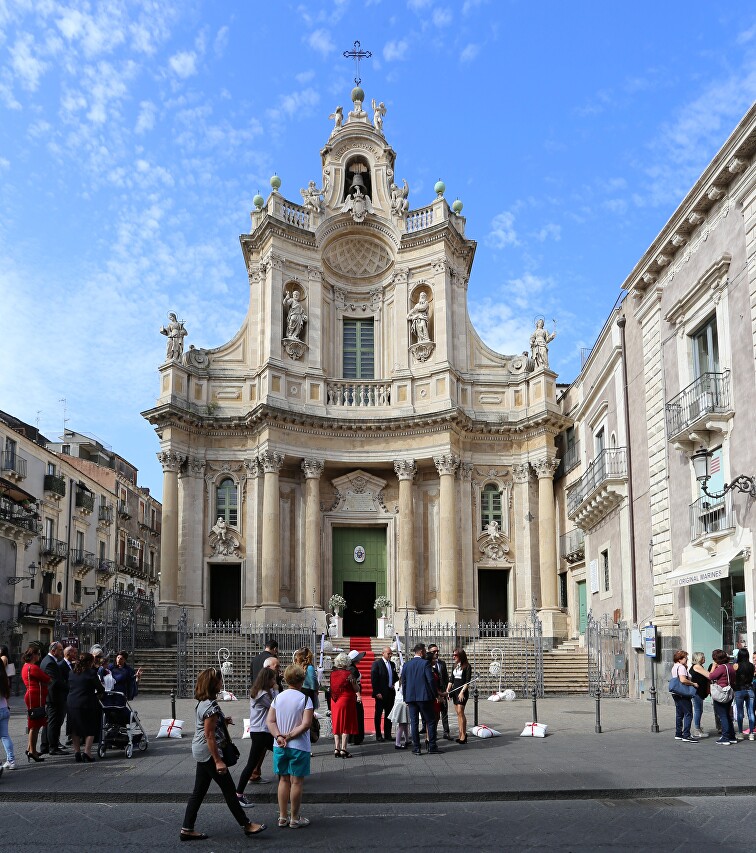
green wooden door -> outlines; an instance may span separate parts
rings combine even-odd
[[[577,581],[578,604],[579,626],[579,634],[585,634],[587,626],[587,596],[586,581]]]
[[[374,585],[375,597],[387,594],[386,567],[386,527],[343,527],[333,529],[332,568],[333,592],[344,596],[347,601],[347,610],[345,614],[345,634],[347,630],[347,622],[361,627],[356,631],[361,635],[373,636],[376,630],[374,600],[368,602],[365,597]],[[353,596],[357,594],[355,590],[360,590],[360,601],[350,601],[349,588],[350,583]],[[361,563],[355,557],[355,549],[364,549],[364,559]],[[363,615],[355,621],[351,610],[356,606]]]

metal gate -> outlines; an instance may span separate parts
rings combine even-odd
[[[197,676],[202,670],[214,666],[222,669],[224,688],[240,698],[247,694],[250,685],[249,676],[252,658],[264,649],[267,638],[274,638],[278,641],[280,662],[284,667],[291,662],[294,652],[307,645],[317,656],[316,623],[253,623],[227,622],[189,623],[187,610],[183,609],[178,623],[177,640],[177,694],[184,699],[192,695]]]
[[[64,619],[64,612],[57,610],[54,636],[65,642],[75,641],[80,649],[87,650],[97,644],[111,655],[122,649],[131,653],[137,648],[149,647],[154,643],[155,607],[154,597],[132,592],[110,590],[94,604],[80,613],[77,621],[71,623]]]
[[[592,611],[588,614],[586,634],[589,657],[589,693],[594,696],[599,690],[602,697],[627,698],[629,691],[628,656],[630,636],[626,622],[614,623],[606,613],[598,619],[593,619]]]

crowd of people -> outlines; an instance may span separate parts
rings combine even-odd
[[[93,762],[92,747],[100,733],[102,718],[100,700],[106,691],[121,692],[130,700],[137,694],[141,671],[128,666],[128,654],[124,651],[118,652],[113,666],[100,646],[95,646],[88,652],[81,654],[76,646],[65,646],[60,642],[52,642],[44,656],[42,647],[36,643],[31,643],[22,655],[21,679],[25,687],[24,701],[27,711],[27,740],[25,754],[28,762],[42,763],[46,755],[63,756],[71,754],[69,747],[73,748],[73,758],[77,763]],[[0,649],[0,738],[7,756],[1,770],[16,770],[17,764],[16,753],[9,733],[11,678],[15,677],[15,666],[9,659],[7,646]]]
[[[754,712],[754,676],[756,672],[756,653],[751,657],[747,648],[739,648],[736,653],[734,664],[723,649],[715,649],[712,653],[712,661],[707,668],[704,652],[694,652],[690,666],[688,652],[682,649],[675,652],[669,686],[675,705],[675,739],[693,745],[709,735],[703,726],[703,713],[705,700],[711,696],[717,731],[720,737],[715,741],[719,745],[730,746],[746,738],[752,741],[756,739],[756,718]]]

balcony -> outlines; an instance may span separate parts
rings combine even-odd
[[[27,460],[19,455],[15,450],[5,450],[0,455],[0,472],[6,476],[13,482],[18,482],[26,478],[27,474]]]
[[[86,514],[90,514],[94,511],[95,501],[95,496],[91,493],[82,489],[77,489],[75,497],[75,503],[76,507]]]
[[[732,495],[729,491],[723,497],[715,499],[704,496],[690,505],[689,511],[691,543],[704,544],[705,540],[715,540],[723,537],[733,530],[736,525],[735,515],[732,506]]]
[[[46,611],[55,611],[61,609],[61,595],[58,593],[42,593],[42,604]]]
[[[30,513],[22,506],[6,499],[0,499],[0,534],[19,542],[31,542],[33,538],[41,532],[42,526],[35,513]]]
[[[43,538],[41,543],[40,550],[43,560],[47,563],[54,565],[60,562],[66,558],[68,554],[68,544],[60,540],[49,538]]]
[[[138,557],[130,555],[125,557],[125,562],[124,564],[126,568],[132,571],[139,570],[140,566],[140,561]]]
[[[115,573],[116,569],[116,565],[114,561],[105,559],[99,559],[96,568],[98,573],[101,573],[105,575],[111,575]]]
[[[729,419],[735,414],[732,404],[729,370],[722,373],[707,373],[703,374],[676,396],[666,403],[666,422],[668,438],[682,449],[688,449],[687,444],[693,444],[701,440],[699,435],[701,431],[726,432]]]
[[[572,565],[585,559],[585,535],[583,530],[579,528],[575,529],[565,534],[560,537],[560,556]]]
[[[105,526],[112,524],[113,520],[113,508],[110,506],[101,504],[98,509],[98,523]]]
[[[118,500],[117,505],[117,510],[118,514],[122,519],[127,520],[131,518],[131,515],[129,511],[128,504],[126,500]]]
[[[91,570],[97,568],[99,561],[95,554],[82,549],[71,549],[70,554],[70,560],[73,566],[75,575],[79,580],[83,579]]]
[[[575,468],[580,462],[580,443],[576,441],[573,445],[565,449],[559,463],[555,476],[555,480],[565,475]]]
[[[627,466],[626,447],[605,449],[599,453],[583,475],[567,493],[567,516],[584,530],[591,528],[620,504],[627,494]]]
[[[327,382],[327,405],[342,408],[371,409],[387,407],[391,405],[391,382],[381,381],[365,381],[346,380]]]
[[[44,491],[50,493],[57,500],[65,497],[66,491],[66,482],[65,478],[54,474],[47,474],[44,478]]]

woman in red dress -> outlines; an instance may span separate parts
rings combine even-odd
[[[352,754],[346,750],[348,735],[356,735],[358,731],[358,726],[356,705],[357,701],[357,692],[353,676],[348,672],[349,658],[345,653],[340,653],[334,660],[330,680],[331,708],[331,719],[335,745],[334,757],[341,758],[351,758]]]
[[[38,666],[41,656],[39,649],[33,646],[29,646],[23,656],[24,663],[21,674],[22,680],[26,687],[24,700],[28,710],[45,707],[46,703],[48,688],[51,678]],[[28,745],[26,753],[27,761],[39,762],[44,760],[36,749],[38,734],[41,728],[47,725],[47,716],[43,715],[34,719],[28,717]]]

